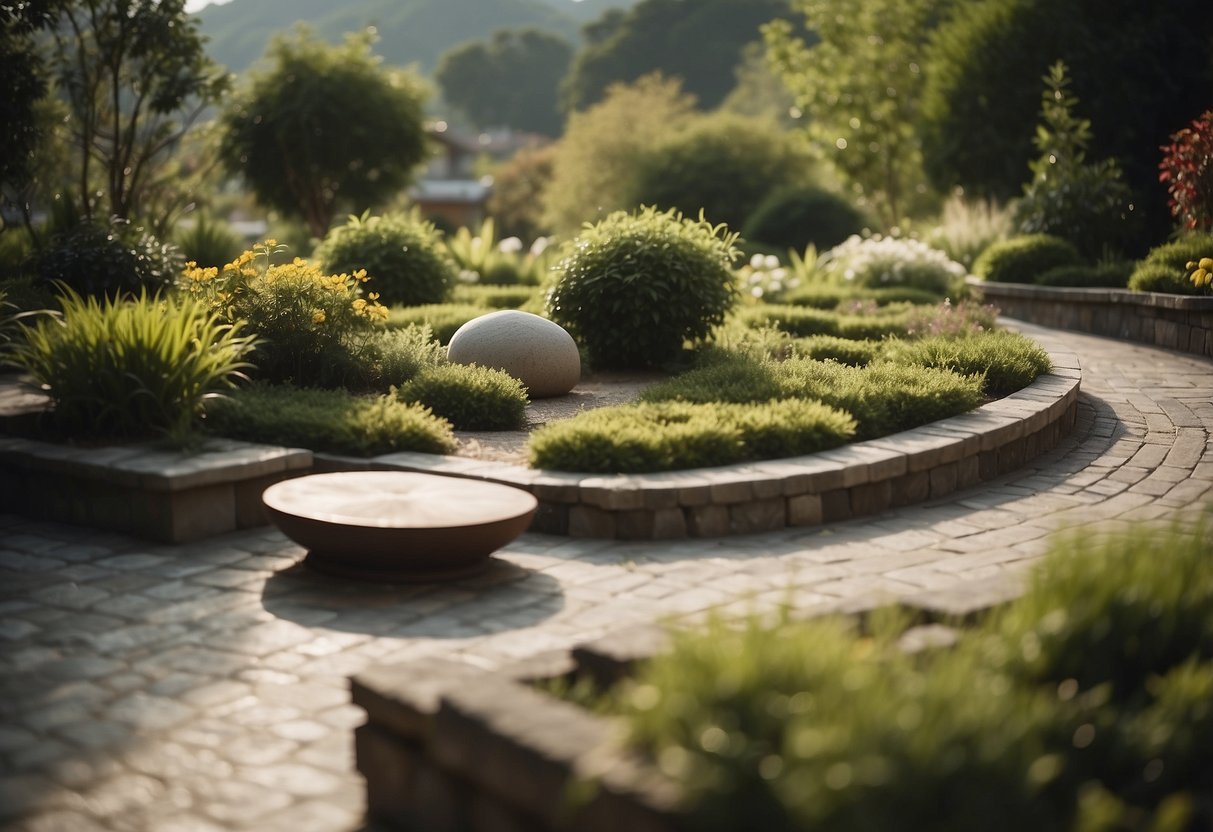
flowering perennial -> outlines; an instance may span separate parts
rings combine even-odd
[[[952,285],[966,275],[964,266],[952,260],[944,253],[916,239],[876,235],[866,238],[854,234],[844,242],[821,255],[817,262],[818,271],[836,282],[868,287],[891,286],[907,286],[937,293],[941,295],[948,293]]]

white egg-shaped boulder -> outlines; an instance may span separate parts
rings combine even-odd
[[[502,370],[521,381],[527,387],[530,398],[554,397],[568,393],[580,380],[580,359],[577,347],[571,335],[558,324],[533,314],[515,310],[501,310],[472,319],[459,328],[448,343],[448,357],[454,363],[478,365]]]

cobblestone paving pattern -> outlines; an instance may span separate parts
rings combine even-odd
[[[297,565],[304,553],[273,530],[237,533],[192,546],[158,546],[111,534],[0,516],[0,827],[31,832],[113,830],[192,832],[226,829],[344,832],[364,827],[362,783],[352,764],[352,731],[362,714],[348,702],[348,677],[368,666],[439,653],[490,668],[539,652],[574,645],[634,622],[701,613],[710,608],[748,609],[789,602],[802,609],[876,594],[896,596],[1001,576],[1008,581],[1044,549],[1048,534],[1058,527],[1162,518],[1213,500],[1213,364],[1203,359],[1110,340],[1025,327],[1030,334],[1080,355],[1085,373],[1077,427],[1059,447],[1011,475],[939,501],[828,527],[713,540],[625,543],[524,534],[482,576],[443,586],[371,587],[314,576]]]

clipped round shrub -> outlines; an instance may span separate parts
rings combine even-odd
[[[1032,340],[1018,333],[1003,331],[989,331],[962,338],[943,336],[891,343],[884,350],[884,358],[895,363],[949,370],[967,376],[982,376],[984,393],[993,396],[1003,396],[1027,386],[1039,375],[1051,369],[1051,362],[1046,352]]]
[[[378,293],[383,303],[410,305],[440,303],[446,299],[456,278],[457,269],[441,243],[441,235],[434,225],[413,212],[372,216],[351,217],[347,223],[331,230],[313,254],[325,270],[333,272],[366,271],[370,290]]]
[[[503,371],[472,365],[445,364],[424,369],[397,390],[397,396],[402,402],[422,404],[435,414],[450,421],[456,430],[485,431],[520,429],[524,423],[527,400],[526,389],[519,381]]]
[[[268,385],[259,383],[234,392],[208,408],[207,427],[211,433],[233,439],[291,447],[302,447],[321,452],[367,456],[398,452],[447,453],[456,447],[450,424],[419,405],[406,404],[391,395],[357,396],[343,390],[298,388],[290,385]]]
[[[938,297],[946,296],[967,275],[964,266],[951,260],[942,252],[914,239],[876,235],[868,238],[853,236],[821,255],[817,261],[818,273],[827,279],[841,284],[870,288],[908,287],[933,293]]]
[[[108,224],[85,222],[55,236],[42,254],[37,258],[34,270],[42,281],[61,283],[81,294],[94,297],[135,293],[143,289],[158,291],[171,285],[186,264],[176,246],[157,239],[152,233],[141,227],[132,226],[127,220],[115,218]]]
[[[1133,262],[1115,261],[1090,265],[1086,264],[1055,267],[1039,275],[1036,281],[1038,285],[1064,287],[1109,288],[1126,288],[1134,266]]]
[[[530,464],[538,468],[597,473],[635,473],[717,466],[752,460],[802,455],[842,445],[854,433],[854,420],[838,410],[814,401],[785,400],[758,404],[697,404],[669,402],[623,406],[586,412],[568,420],[548,424],[531,435],[529,444]]]
[[[676,211],[662,212],[648,206],[633,213],[616,212],[586,229],[570,243],[556,269],[558,277],[548,296],[549,317],[566,328],[588,351],[592,364],[616,368],[654,366],[675,358],[685,342],[704,339],[724,318],[736,299],[735,279],[731,266],[738,253],[734,246],[736,235],[707,222],[686,219]]]
[[[1213,234],[1197,233],[1187,235],[1152,249],[1143,260],[1138,263],[1129,280],[1129,288],[1136,291],[1147,291],[1180,294],[1196,294],[1200,291],[1189,278],[1188,262],[1198,261],[1203,257],[1213,256]]]
[[[1052,269],[1063,266],[1081,265],[1082,257],[1074,246],[1062,238],[1046,234],[1032,234],[1019,236],[993,243],[975,261],[973,271],[975,275],[992,282],[1035,284],[1041,275]]]
[[[814,187],[787,187],[774,190],[758,205],[742,228],[741,234],[744,239],[774,247],[802,250],[811,244],[820,250],[832,248],[854,235],[858,235],[870,224],[867,218],[846,198],[830,191]]]

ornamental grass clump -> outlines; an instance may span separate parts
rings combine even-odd
[[[238,259],[220,268],[204,268],[190,262],[179,283],[181,293],[199,297],[227,323],[245,321],[247,329],[260,338],[252,358],[258,379],[275,382],[292,381],[301,385],[329,386],[344,383],[352,352],[356,353],[389,315],[373,292],[363,296],[364,272],[329,274],[300,257],[287,262],[272,262],[284,251],[271,239],[241,254]]]
[[[677,357],[685,343],[704,339],[722,322],[736,300],[736,280],[731,266],[737,255],[736,234],[702,220],[689,220],[676,211],[661,212],[648,206],[633,213],[616,212],[586,229],[567,245],[556,268],[557,279],[548,296],[549,317],[565,328],[588,350],[590,362],[599,367],[624,368],[660,365]]]
[[[866,287],[907,287],[931,292],[940,297],[951,294],[963,280],[967,271],[964,266],[952,260],[942,252],[916,239],[876,235],[866,238],[855,235],[821,255],[817,261],[817,272],[824,280],[838,284]]]
[[[588,411],[568,420],[549,424],[532,433],[529,444],[530,464],[538,468],[595,473],[637,473],[717,466],[752,460],[795,456],[828,449],[845,443],[854,432],[854,421],[848,415],[818,402],[787,400],[758,404],[702,405],[679,402],[646,403]]]
[[[864,630],[835,617],[810,621],[711,618],[705,627],[673,631],[671,649],[639,665],[635,676],[595,700],[597,710],[622,716],[629,743],[680,788],[688,830],[895,832],[912,829],[1072,832],[1076,830],[1190,830],[1210,828],[1213,806],[1206,798],[1213,773],[1213,529],[1207,516],[1192,527],[1140,527],[1112,535],[1073,534],[1054,541],[1020,599],[959,634],[955,646],[909,655],[898,646],[909,620],[887,611],[872,613]]]
[[[254,335],[242,333],[242,323],[227,323],[207,303],[192,297],[155,298],[143,291],[128,300],[84,298],[65,287],[59,301],[61,312],[41,316],[19,336],[10,351],[10,359],[42,386],[52,399],[51,421],[55,430],[71,437],[139,438],[160,434],[182,441],[213,398],[234,385],[250,365],[244,360],[254,347]]]
[[[424,369],[398,389],[397,396],[401,401],[420,404],[449,421],[457,430],[480,431],[517,430],[524,426],[527,400],[526,389],[519,380],[500,370],[475,365],[445,364]]]
[[[457,267],[442,243],[441,234],[433,224],[414,213],[394,213],[381,216],[351,216],[346,224],[332,229],[313,255],[325,271],[337,273],[364,273],[368,288],[378,294],[386,304],[414,305],[440,303],[447,298],[456,279]]]
[[[450,424],[421,406],[405,404],[391,395],[360,396],[341,390],[299,388],[289,385],[256,384],[233,393],[208,411],[207,428],[213,434],[246,441],[293,447],[303,447],[320,452],[366,456],[407,451],[439,454],[451,452],[456,447]]]

